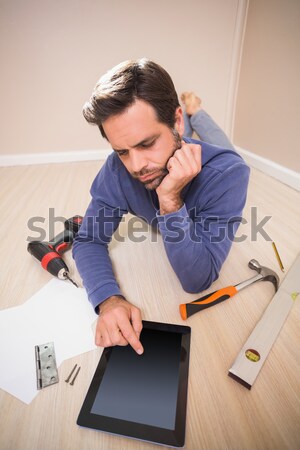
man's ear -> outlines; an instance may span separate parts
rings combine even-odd
[[[176,108],[175,115],[175,125],[174,127],[176,130],[180,135],[182,137],[184,133],[184,124],[183,111],[181,107],[180,106]]]

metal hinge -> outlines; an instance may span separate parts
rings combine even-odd
[[[39,390],[45,387],[56,383],[59,381],[54,347],[54,342],[44,344],[35,346],[36,371],[37,381],[37,389]]]

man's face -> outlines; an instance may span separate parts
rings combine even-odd
[[[136,100],[136,102],[121,114],[115,115],[109,118],[102,124],[106,135],[112,147],[119,157],[126,168],[132,176],[140,181],[147,189],[152,190],[157,188],[163,179],[168,173],[166,166],[169,159],[177,149],[181,147],[181,137],[183,133],[183,117],[181,108],[177,108],[175,118],[175,126],[172,130],[165,124],[158,122],[154,108],[149,104],[141,100]]]

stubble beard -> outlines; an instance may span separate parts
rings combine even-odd
[[[163,180],[169,172],[167,168],[167,166],[168,160],[166,164],[164,167],[162,167],[157,169],[154,173],[151,170],[143,170],[139,172],[140,173],[134,175],[134,179],[135,178],[139,179],[139,177],[152,173],[156,176],[148,181],[143,182],[139,180],[144,186],[147,190],[151,190],[152,191],[157,189]],[[172,153],[170,156],[170,158],[174,155],[175,151],[181,148],[181,137],[177,130],[173,129],[171,129],[173,136],[174,140],[174,145]]]

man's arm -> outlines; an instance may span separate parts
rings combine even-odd
[[[117,228],[121,220],[123,212],[117,208],[113,209],[105,205],[93,198],[89,205],[83,220],[82,225],[76,238],[73,245],[73,256],[75,260],[77,268],[81,276],[90,301],[96,312],[100,303],[109,297],[115,295],[122,295],[115,278],[108,250],[108,245],[114,232]]]
[[[242,211],[245,203],[249,174],[249,170],[240,158],[235,155],[231,166],[222,171],[211,169],[209,177],[205,180],[205,186],[197,186],[197,181],[193,180],[193,188],[195,192],[193,205],[194,211],[188,211],[181,196],[182,187],[188,183],[190,176],[192,180],[200,170],[199,165],[199,159],[195,155],[197,151],[201,153],[201,145],[183,144],[182,149],[176,151],[172,158],[169,168],[169,173],[157,189],[158,196],[161,209],[158,216],[159,225],[168,258],[184,289],[189,292],[199,292],[209,287],[218,276],[221,267],[229,252],[234,235],[241,220]],[[180,153],[184,149],[184,156]]]
[[[142,327],[140,310],[123,298],[121,292],[114,275],[108,249],[108,245],[114,232],[117,228],[123,215],[127,211],[121,196],[117,191],[117,183],[108,167],[109,161],[99,173],[91,188],[92,200],[84,217],[82,225],[73,245],[73,256],[87,292],[90,301],[99,316],[97,324],[95,340],[97,345],[106,347],[113,345],[125,345],[129,344],[140,354],[143,350],[139,337]],[[109,205],[120,205],[118,208]]]

